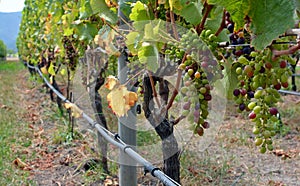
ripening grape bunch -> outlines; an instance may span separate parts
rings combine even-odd
[[[259,147],[261,153],[265,153],[267,150],[272,151],[274,147],[273,144],[272,137],[276,135],[277,129],[279,122],[278,116],[279,112],[276,104],[280,101],[281,97],[277,90],[290,87],[289,86],[288,80],[292,73],[288,63],[295,62],[288,56],[281,56],[275,59],[273,57],[271,48],[267,48],[262,51],[256,51],[255,48],[250,45],[251,39],[248,29],[250,20],[245,19],[245,25],[243,29],[239,30],[234,30],[234,23],[231,19],[230,14],[226,11],[225,22],[230,42],[230,47],[228,47],[222,52],[225,59],[231,58],[233,61],[231,67],[235,73],[238,81],[237,86],[232,92],[237,108],[237,112],[249,112],[248,118],[254,123],[253,132],[255,136],[255,145]]]
[[[249,119],[254,122],[253,133],[255,136],[255,145],[260,147],[260,152],[264,153],[268,150],[273,151],[272,137],[276,135],[276,126],[279,122],[277,117],[278,111],[275,104],[280,101],[281,95],[277,92],[282,88],[289,88],[288,79],[292,73],[284,56],[273,61],[270,48],[261,52],[252,51],[249,55],[249,57],[243,55],[239,56],[233,66],[237,75],[238,83],[238,87],[233,92],[235,101],[238,106],[238,112],[249,111]]]

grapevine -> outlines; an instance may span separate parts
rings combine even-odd
[[[217,0],[181,1],[123,1],[81,0],[72,1],[66,0],[40,1],[26,0],[17,43],[20,56],[22,60],[34,65],[39,65],[42,71],[55,81],[55,77],[61,68],[61,74],[65,74],[65,68],[68,76],[67,98],[71,93],[72,85],[72,78],[76,70],[80,67],[79,60],[87,63],[87,51],[94,50],[101,51],[103,57],[100,61],[92,60],[92,66],[96,73],[86,70],[88,64],[83,64],[84,72],[83,80],[88,90],[88,85],[91,74],[95,75],[97,83],[97,91],[104,82],[104,78],[110,75],[116,75],[118,57],[125,55],[128,68],[128,82],[137,87],[143,107],[145,118],[149,121],[163,141],[164,160],[167,174],[179,182],[179,149],[173,133],[173,127],[186,117],[194,132],[205,138],[205,130],[210,128],[212,124],[208,119],[214,86],[217,81],[226,77],[231,84],[228,89],[229,94],[234,94],[233,98],[237,106],[237,112],[246,112],[253,125],[254,144],[259,147],[261,153],[274,150],[273,138],[276,134],[279,110],[276,106],[281,97],[277,90],[284,88],[289,88],[289,79],[292,73],[288,65],[296,63],[290,55],[296,52],[300,47],[298,40],[293,47],[287,44],[277,45],[277,43],[297,40],[295,36],[288,36],[287,30],[294,28],[294,23],[299,20],[293,15],[298,10],[295,1],[285,0],[275,0],[267,4],[262,3],[258,0],[248,1]],[[171,119],[168,112],[175,100],[182,99],[182,112],[177,115],[175,119]],[[165,76],[173,76],[177,79],[175,85],[171,91]],[[138,100],[135,96],[132,103],[126,105],[126,112]],[[118,109],[125,110],[115,103],[112,112]],[[173,154],[168,154],[166,149],[172,149]],[[124,16],[124,20],[119,17],[120,10]],[[91,95],[101,98],[98,92]],[[176,165],[170,166],[172,161],[176,161]],[[98,111],[102,109],[102,105],[98,105]],[[170,135],[171,141],[165,141]],[[137,113],[141,113],[140,105]],[[127,114],[122,112],[119,116]]]

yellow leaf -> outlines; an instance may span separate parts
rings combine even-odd
[[[109,77],[105,87],[112,91],[107,95],[107,99],[109,104],[109,106],[115,114],[119,117],[120,117],[124,116],[131,107],[134,106],[135,103],[138,99],[137,94],[134,92],[130,91],[129,92],[125,86],[120,84],[115,77],[111,76],[112,77]]]
[[[41,72],[45,75],[49,73],[48,72],[46,66],[45,66],[41,68]]]
[[[80,118],[82,116],[83,112],[80,108],[76,107],[78,106],[73,103],[65,103],[65,108],[67,109],[71,109],[72,113],[72,116],[76,118]]]
[[[62,76],[65,76],[66,74],[66,70],[65,69],[61,69],[60,73],[61,73]]]
[[[51,63],[48,69],[49,74],[52,74],[50,75],[55,76],[55,72],[53,63]]]
[[[112,90],[115,86],[115,85],[119,84],[119,83],[116,77],[115,77],[111,75],[107,77],[107,80],[105,86],[107,89]]]

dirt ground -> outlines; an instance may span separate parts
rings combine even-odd
[[[284,102],[280,104],[280,110],[283,110],[283,122],[285,126],[289,128],[288,132],[281,136],[278,135],[274,141],[274,151],[261,155],[253,144],[252,125],[243,114],[237,115],[229,106],[225,117],[214,129],[210,136],[200,138],[189,132],[183,121],[183,127],[177,126],[176,129],[178,138],[187,135],[191,137],[180,140],[182,151],[181,159],[182,173],[182,185],[246,185],[295,186],[300,185],[300,122],[299,107],[300,97],[292,96],[283,97]],[[56,105],[50,99],[45,88],[39,83],[28,83],[29,75],[25,70],[18,74],[17,83],[20,91],[16,92],[21,95],[23,100],[20,106],[26,108],[27,112],[23,114],[23,119],[29,122],[28,128],[32,133],[32,138],[31,145],[25,149],[14,148],[15,151],[21,151],[28,156],[28,161],[22,162],[26,164],[24,171],[30,171],[30,178],[34,184],[39,185],[116,185],[118,181],[116,177],[118,165],[113,162],[109,163],[112,170],[112,175],[107,175],[89,167],[91,160],[97,159],[97,147],[95,139],[95,134],[90,127],[86,124],[82,126],[83,122],[78,122],[76,127],[81,133],[79,138],[70,142],[59,143],[59,135],[66,127],[65,121],[58,116]],[[148,176],[142,176],[142,170],[139,170],[139,180],[141,185],[159,185],[158,182]],[[147,158],[151,158],[153,154],[141,151]],[[110,146],[113,152],[117,150]],[[182,131],[188,131],[183,134]],[[160,162],[154,162],[159,165]]]

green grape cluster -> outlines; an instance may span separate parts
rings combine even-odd
[[[216,36],[210,31],[203,31],[207,36],[202,35],[203,38],[197,34],[195,30],[192,29],[187,32],[181,34],[181,40],[177,43],[175,47],[171,47],[170,50],[175,50],[174,54],[178,56],[175,57],[183,57],[183,61],[178,68],[183,71],[183,85],[180,92],[183,97],[184,102],[182,115],[193,125],[194,132],[201,136],[204,134],[204,129],[210,128],[207,119],[209,113],[208,108],[209,102],[212,98],[211,94],[212,86],[209,84],[222,77],[221,69],[217,60],[213,56],[211,50],[218,46],[215,44]],[[182,56],[182,51],[186,54]]]
[[[184,101],[182,115],[186,117],[190,123],[194,126],[194,132],[201,136],[204,134],[204,129],[209,128],[209,124],[206,120],[209,114],[208,109],[208,103],[212,98],[210,92],[212,87],[210,85],[205,73],[202,69],[198,67],[196,62],[190,64],[189,59],[185,63],[180,65],[180,68],[186,67],[184,71],[184,78],[183,76],[184,85],[182,86],[180,91]]]
[[[258,52],[252,51],[249,57],[241,56],[239,57],[233,67],[236,71],[237,77],[239,81],[238,87],[232,92],[235,97],[235,101],[238,106],[238,111],[241,112],[245,110],[250,111],[249,118],[254,123],[253,132],[255,136],[255,145],[260,147],[260,152],[265,154],[266,150],[273,151],[272,138],[276,133],[276,124],[278,124],[278,116],[277,118],[278,111],[275,104],[280,100],[281,96],[278,92],[279,89],[288,87],[288,79],[292,73],[288,67],[286,57],[283,57],[273,61],[271,51],[267,49],[262,52]]]

